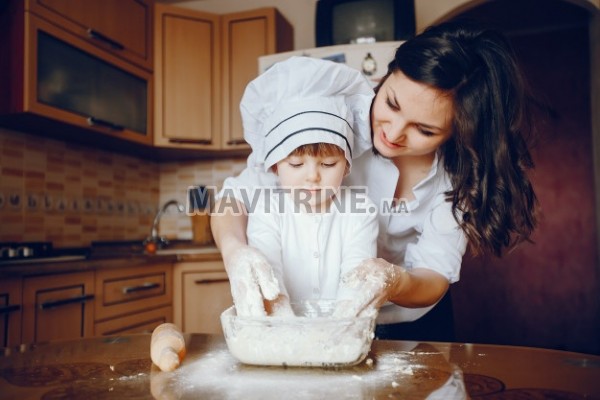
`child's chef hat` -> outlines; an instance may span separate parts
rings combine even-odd
[[[371,147],[369,112],[374,91],[360,72],[345,65],[326,60],[304,57],[292,57],[284,61],[277,63],[247,85],[240,106],[243,121],[244,137],[252,147],[256,163],[264,162],[265,171],[289,155],[293,150],[302,145],[322,142],[334,144],[344,149],[346,158],[351,165],[352,157],[357,157]]]

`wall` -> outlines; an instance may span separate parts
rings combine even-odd
[[[144,237],[147,233],[158,202],[159,188],[159,169],[156,163],[103,151],[0,128],[0,241],[52,241],[56,247],[74,247],[87,246],[93,240],[118,240]]]
[[[317,0],[193,0],[189,1],[183,0],[157,0],[160,2],[164,2],[191,9],[219,14],[241,11],[262,7],[277,7],[279,10],[294,27],[295,41],[294,39],[295,50],[315,47],[314,26],[315,9]],[[486,1],[487,0],[415,0],[415,19],[417,32],[434,23],[441,17],[457,9]],[[586,3],[600,7],[600,0],[573,0],[573,2]]]
[[[185,205],[187,194],[189,186],[213,186],[218,190],[226,178],[238,174],[246,167],[246,159],[234,158],[211,161],[193,161],[164,163],[160,165],[160,204],[163,204],[169,200],[174,199]],[[175,237],[181,239],[192,239],[191,220],[187,216],[169,214],[162,218],[160,226],[160,233],[168,237]]]
[[[173,198],[185,204],[188,187],[200,185],[220,187],[225,178],[236,174],[244,168],[246,159],[226,159],[214,162],[208,161],[158,163],[133,156],[127,156],[0,128],[0,242],[51,241],[55,247],[88,247],[92,241],[143,240],[150,232],[152,222],[159,205]],[[159,233],[170,238],[192,239],[190,218],[169,210],[161,221]]]

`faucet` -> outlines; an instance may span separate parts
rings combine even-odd
[[[183,205],[176,200],[169,200],[159,209],[154,218],[151,230],[150,236],[145,239],[144,244],[155,243],[159,248],[168,244],[168,240],[165,238],[158,235],[158,227],[160,220],[162,216],[169,207],[173,205],[176,206],[177,210],[182,213],[185,210]]]

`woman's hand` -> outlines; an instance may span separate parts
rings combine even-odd
[[[243,245],[237,248],[226,257],[225,262],[227,272],[230,282],[232,295],[238,316],[264,316],[268,314],[265,308],[265,300],[270,301],[268,308],[271,315],[280,315],[291,310],[286,296],[281,295],[278,281],[274,275],[272,267],[261,252],[247,245]]]
[[[372,315],[389,299],[393,298],[408,277],[408,273],[405,268],[392,264],[381,258],[365,260],[355,268],[342,277],[341,284],[344,287],[351,290],[356,294],[352,299],[339,301],[334,314],[339,317],[368,316]]]

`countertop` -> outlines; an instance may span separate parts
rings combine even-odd
[[[180,367],[173,372],[161,372],[149,359],[150,334],[139,334],[50,343],[5,350],[0,357],[0,397],[4,399],[56,398],[85,399],[123,398],[132,399],[398,399],[543,399],[600,399],[600,356],[523,347],[449,343],[393,341],[374,341],[367,359],[357,366],[345,369],[262,367],[245,366],[231,356],[222,336],[186,333],[187,355]]]
[[[128,252],[120,250],[115,252],[108,252],[96,254],[92,252],[87,257],[57,258],[50,262],[36,262],[32,260],[25,264],[17,262],[13,263],[5,262],[0,266],[0,278],[14,278],[41,275],[88,271],[92,271],[102,268],[118,268],[139,266],[162,263],[170,263],[221,260],[221,255],[218,249],[213,245],[196,245],[183,243],[177,245],[158,250],[154,255],[141,250]]]

